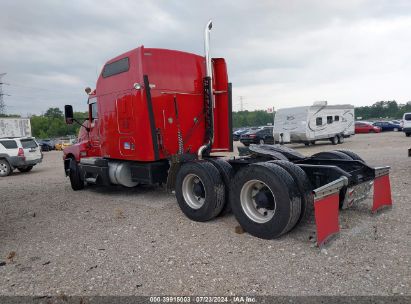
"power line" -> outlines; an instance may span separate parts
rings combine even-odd
[[[59,94],[65,94],[63,95],[72,94],[74,95],[83,94],[83,91],[76,92],[70,91],[70,92],[68,91],[56,90],[45,88],[34,86],[30,86],[18,84],[10,83],[3,83],[6,85],[13,87],[28,89],[33,90],[39,90],[49,92],[48,94],[52,93]]]

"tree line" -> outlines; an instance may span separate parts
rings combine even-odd
[[[391,101],[379,101],[370,106],[355,107],[355,114],[356,118],[362,117],[360,119],[367,120],[402,119],[404,113],[411,112],[411,102],[404,104],[400,104],[393,100]]]
[[[33,115],[30,117],[33,136],[37,138],[53,138],[70,135],[77,135],[80,127],[76,124],[70,125],[65,125],[63,110],[57,108],[49,108],[43,115]],[[357,119],[368,120],[401,119],[405,112],[411,112],[411,102],[404,104],[400,104],[394,100],[390,101],[379,101],[370,106],[355,107],[355,115]],[[255,111],[245,111],[233,112],[233,127],[236,128],[256,126],[260,126],[269,124],[273,124],[274,116],[275,113],[268,113],[263,110],[257,110]],[[89,117],[87,112],[75,112],[74,117],[81,122]],[[1,115],[0,117],[20,117],[20,115]]]

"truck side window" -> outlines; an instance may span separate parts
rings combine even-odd
[[[339,121],[339,116],[337,115],[335,116],[334,117],[334,121]]]
[[[331,116],[327,116],[327,124],[329,124],[333,123],[333,117]]]
[[[316,120],[316,125],[318,126],[322,126],[322,117],[317,117]]]
[[[111,63],[106,64],[103,69],[102,76],[104,78],[108,77],[125,72],[127,72],[129,69],[129,59],[130,58],[126,57]]]
[[[95,102],[91,104],[91,116],[93,120],[96,119],[98,119],[98,113],[97,102]]]

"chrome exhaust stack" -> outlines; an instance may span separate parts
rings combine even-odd
[[[210,34],[212,27],[212,20],[209,20],[209,21],[206,26],[204,32],[204,46],[205,50],[206,68],[206,76],[211,78],[211,84],[212,82],[212,78],[213,78],[211,58],[210,53]]]
[[[213,110],[215,106],[214,102],[213,83],[213,77],[212,62],[210,54],[210,34],[212,27],[212,20],[209,20],[205,27],[204,32],[204,45],[206,65],[206,75],[209,79],[211,92],[210,95],[211,115],[211,126],[212,130],[210,138],[209,143],[200,147],[198,151],[198,158],[202,160],[203,152],[210,148],[214,141],[214,112]]]

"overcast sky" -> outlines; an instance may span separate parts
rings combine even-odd
[[[308,105],[317,100],[327,100],[330,104],[349,103],[356,106],[369,105],[379,100],[396,100],[403,103],[411,100],[410,80],[411,76],[411,0],[373,0],[249,1],[148,1],[126,0],[36,1],[0,0],[0,73],[6,72],[4,91],[12,96],[5,96],[8,113],[38,114],[50,107],[63,108],[64,104],[72,103],[76,110],[86,110],[86,96],[83,89],[88,86],[94,88],[98,73],[107,60],[133,48],[140,46],[174,49],[203,54],[203,27],[211,17],[214,25],[211,38],[212,56],[226,58],[233,89],[234,110],[239,110],[239,97],[243,96],[245,109],[250,110],[302,105]]]

